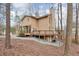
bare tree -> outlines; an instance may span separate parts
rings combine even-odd
[[[61,20],[60,19],[61,26],[61,40],[62,38],[62,28],[63,30],[62,26],[63,28],[62,23],[62,4],[60,2],[60,8]]]
[[[71,40],[72,28],[72,19],[73,15],[73,11],[72,7],[73,9],[72,3],[68,3],[67,6],[67,22],[66,33],[65,46],[64,55],[70,55],[71,44]]]
[[[0,35],[1,33],[2,26],[1,25],[2,25],[1,22],[1,16],[0,18]],[[1,12],[1,2],[0,4],[0,14]]]
[[[59,31],[59,18],[60,20],[59,15],[59,2],[58,5],[58,33]]]
[[[5,48],[10,48],[11,44],[10,43],[10,3],[6,3],[6,37],[5,44]]]
[[[2,31],[3,27],[3,22],[4,24],[3,20],[5,16],[4,13],[4,4],[2,3],[0,3],[0,34],[2,34],[3,29]]]
[[[75,37],[75,41],[78,45],[79,41],[78,43],[79,40],[78,39],[78,7],[79,9],[78,4],[76,4],[76,30]]]

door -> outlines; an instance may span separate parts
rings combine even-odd
[[[30,33],[31,31],[31,26],[25,26],[25,31],[26,33]]]

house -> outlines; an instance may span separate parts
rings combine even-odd
[[[53,14],[49,13],[51,14],[44,15],[39,17],[35,16],[29,16],[27,15],[23,17],[21,21],[20,26],[22,30],[23,32],[24,30],[24,34],[27,36],[33,35],[41,37],[39,36],[43,36],[43,37],[47,35],[47,36],[51,35],[52,36],[55,29],[55,25],[54,12]]]

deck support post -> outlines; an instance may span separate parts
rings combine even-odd
[[[49,29],[49,40],[51,43],[51,31]]]
[[[40,30],[39,32],[39,40],[40,38]]]
[[[44,41],[46,38],[45,39],[46,34],[46,31],[44,31]]]

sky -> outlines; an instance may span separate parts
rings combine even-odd
[[[15,3],[15,4],[13,4],[13,11],[15,11],[18,10],[18,12],[20,12],[19,15],[21,15],[25,11],[29,12],[29,9],[34,11],[32,13],[39,10],[39,9],[43,11],[43,10],[45,11],[46,10],[49,8],[49,6],[51,6],[52,4],[49,3],[32,3],[31,5],[30,3],[27,3],[26,4],[24,3],[24,4],[23,3]],[[20,11],[21,11],[21,12]]]

